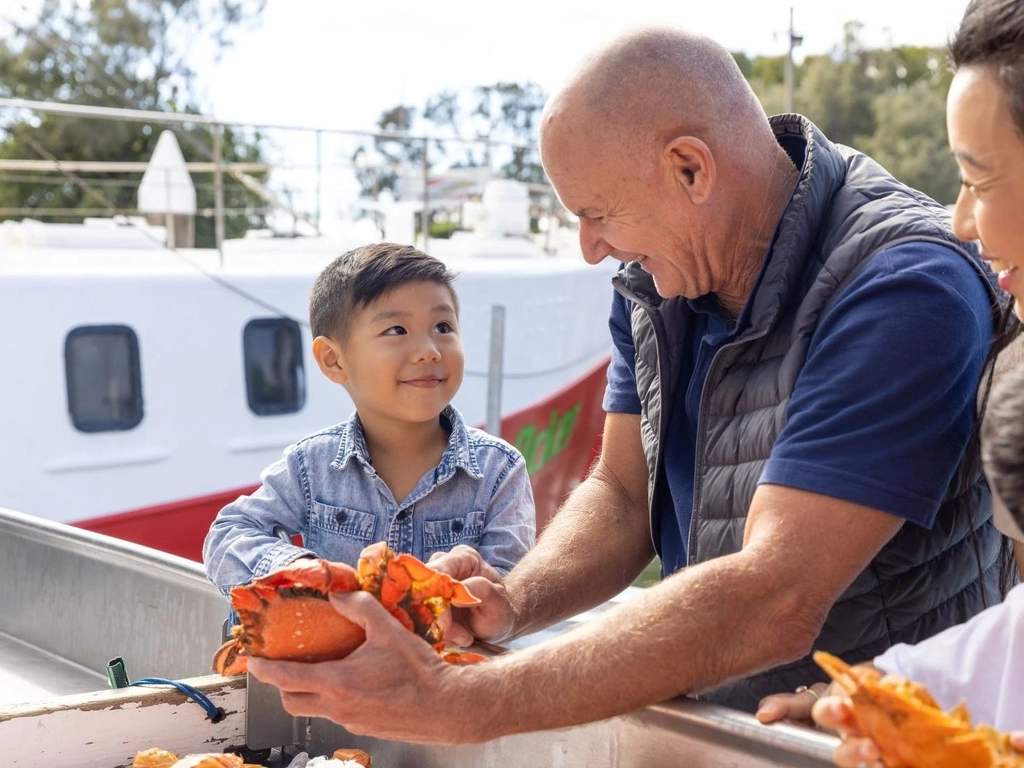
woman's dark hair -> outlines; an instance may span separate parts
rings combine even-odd
[[[1019,366],[1004,374],[993,388],[985,418],[982,434],[982,460],[994,494],[998,496],[1020,527],[1024,528],[1024,364]]]
[[[1007,349],[1024,331],[1024,326],[1016,316],[1013,298],[1002,294],[1005,301],[998,309],[998,317],[993,340],[990,346],[979,385],[978,414],[967,449],[965,462],[968,467],[977,467],[979,472],[984,461],[982,433],[986,420],[999,355]],[[1002,599],[1015,584],[1017,572],[1011,540],[1003,536],[999,555],[999,586]],[[967,510],[971,533],[970,537],[979,571],[983,578],[984,571],[980,549],[975,533],[974,510],[968,506]],[[983,603],[987,606],[987,599],[982,591]],[[1000,498],[1009,506],[1005,497],[1000,493]],[[993,488],[992,493],[999,492]]]
[[[970,65],[988,65],[993,67],[997,73],[1007,99],[1008,108],[1019,132],[1024,135],[1024,3],[1019,0],[971,0],[955,35],[949,44],[949,58],[954,69]]]

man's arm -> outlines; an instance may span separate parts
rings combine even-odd
[[[809,652],[832,604],[903,524],[898,517],[856,504],[782,486],[762,485],[754,496],[742,551],[679,571],[639,597],[605,613],[572,633],[471,670],[489,679],[471,690],[495,692],[492,702],[476,701],[464,715],[476,719],[474,735],[482,740],[514,732],[573,725],[621,713],[683,693],[693,693],[797,659]],[[837,541],[836,531],[843,531],[842,542]],[[464,696],[471,688],[459,688]]]
[[[513,635],[517,636],[541,629],[559,620],[586,610],[610,598],[630,584],[654,556],[647,507],[647,468],[640,437],[640,416],[631,414],[608,413],[605,420],[601,454],[593,471],[570,496],[544,531],[537,544],[507,576],[505,585],[514,615]]]
[[[782,486],[762,485],[754,496],[743,550],[681,571],[573,631],[531,648],[474,665],[446,665],[428,646],[396,623],[379,603],[360,593],[332,597],[335,608],[366,629],[367,641],[345,660],[315,664],[251,659],[250,668],[257,677],[280,688],[284,707],[293,714],[328,717],[355,733],[420,742],[447,743],[478,742],[513,733],[568,726],[616,715],[681,694],[703,690],[795,659],[808,652],[833,602],[901,526],[900,518],[856,504]],[[566,521],[592,513],[581,503],[592,499],[585,495],[567,507],[571,512],[551,536],[582,557],[560,558],[554,542],[525,564],[515,589],[517,601],[532,599],[548,619],[614,590],[626,577],[623,552],[612,544],[613,530],[600,537],[576,536]],[[543,557],[557,563],[555,581],[565,591],[579,590],[582,596],[559,597],[540,581]],[[615,516],[599,516],[600,523],[620,525],[622,534],[633,529]],[[618,558],[616,566],[601,568],[602,558]]]

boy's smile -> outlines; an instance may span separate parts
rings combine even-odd
[[[447,286],[429,281],[413,281],[400,286],[359,310],[352,321],[347,338],[337,344],[338,360],[343,373],[341,378],[364,422],[396,421],[419,423],[434,421],[456,394],[463,378],[464,355],[453,298]]]

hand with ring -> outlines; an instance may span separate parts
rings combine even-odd
[[[773,694],[762,699],[756,713],[757,720],[764,724],[782,721],[790,722],[810,726],[814,725],[811,714],[812,708],[817,700],[823,696],[840,692],[834,691],[827,683],[816,683],[811,686],[801,685],[792,693]]]

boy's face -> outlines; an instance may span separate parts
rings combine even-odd
[[[392,420],[421,423],[436,419],[453,398],[463,381],[464,355],[452,294],[444,285],[428,281],[418,281],[404,284],[359,310],[353,319],[348,337],[336,345],[339,375],[329,377],[345,386],[364,421]]]

